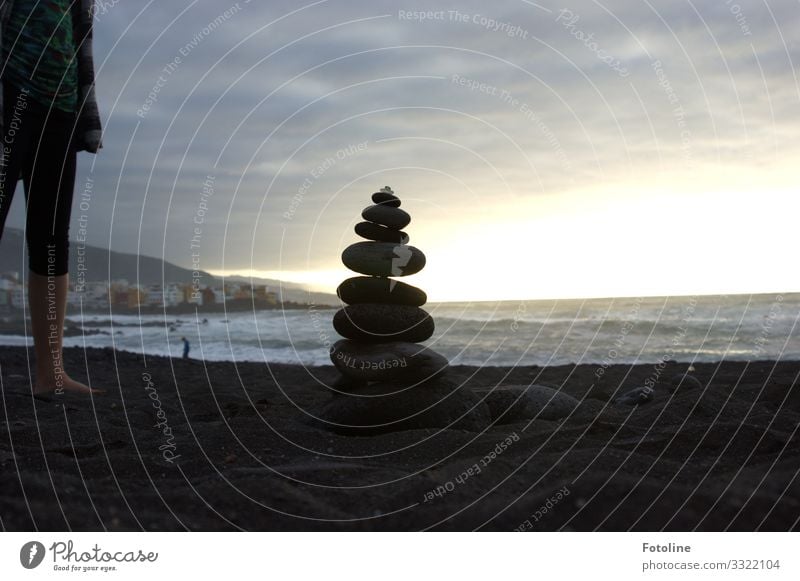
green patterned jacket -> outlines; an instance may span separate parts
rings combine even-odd
[[[77,115],[78,119],[75,137],[77,150],[95,153],[102,147],[101,134],[101,124],[95,95],[94,78],[94,69],[92,53],[92,28],[94,13],[94,0],[75,0],[72,6],[73,38],[77,46],[77,68],[78,84]],[[0,46],[2,46],[4,32],[14,4],[14,0],[0,0]],[[2,132],[2,89],[0,85],[0,135]]]

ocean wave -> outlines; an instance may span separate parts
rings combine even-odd
[[[800,359],[800,340],[793,326],[800,310],[800,295],[784,295],[780,302],[774,296],[737,298],[727,297],[700,297],[693,312],[687,311],[688,299],[682,296],[671,299],[571,301],[538,301],[479,304],[435,304],[424,307],[435,316],[436,332],[426,344],[448,357],[455,364],[478,365],[553,365],[569,363],[603,364],[612,356],[614,363],[655,363],[665,356],[682,361],[701,361],[791,358]],[[267,361],[313,365],[329,364],[328,346],[339,338],[332,326],[332,311],[298,310],[203,314],[209,323],[198,325],[194,315],[99,315],[69,316],[68,321],[91,330],[115,332],[65,338],[66,346],[111,347],[122,350],[152,354],[179,356],[183,348],[179,338],[186,336],[192,344],[191,356],[216,360]],[[0,335],[0,345],[31,345],[30,338]],[[693,316],[684,321],[687,312]]]

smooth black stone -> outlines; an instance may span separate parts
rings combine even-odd
[[[330,358],[338,370],[351,384],[343,384],[349,388],[341,391],[353,392],[351,386],[358,383],[376,382],[389,383],[413,383],[431,380],[446,371],[449,365],[446,358],[433,350],[414,343],[406,342],[394,342],[371,344],[344,339],[336,342],[331,349]]]
[[[390,276],[408,276],[418,272],[424,268],[426,261],[425,255],[418,249],[412,246],[380,242],[358,242],[347,247],[342,254],[342,261],[346,267],[361,274],[383,277]]]
[[[427,300],[426,293],[417,287],[392,279],[380,277],[353,277],[347,279],[340,284],[336,292],[340,299],[347,304],[376,303],[408,305],[418,307],[424,305]]]
[[[374,205],[366,208],[362,211],[362,215],[363,219],[395,230],[400,230],[408,225],[411,220],[411,216],[403,210],[399,208],[390,207],[385,205]]]
[[[646,387],[637,387],[627,392],[614,400],[613,404],[633,406],[646,403],[652,400],[653,396],[653,389]]]
[[[392,194],[387,192],[380,191],[373,194],[371,198],[374,203],[396,208],[400,207],[401,203],[400,199],[396,196]]]
[[[395,243],[400,244],[407,244],[409,241],[409,236],[404,232],[397,230],[387,228],[371,222],[361,222],[355,225],[355,233],[363,238],[374,241]]]
[[[350,393],[359,389],[363,389],[368,383],[367,381],[359,377],[355,377],[351,374],[343,374],[332,383],[331,387],[333,392],[340,393]],[[331,357],[334,358],[334,350],[332,347],[331,352]]]
[[[374,383],[356,393],[334,397],[318,410],[314,410],[317,423],[334,432],[354,436],[367,436],[414,429],[463,430],[478,432],[485,431],[491,422],[486,405],[473,393],[458,382],[445,377],[403,388]]]
[[[431,316],[421,308],[404,305],[393,305],[369,303],[363,303],[346,306],[335,313],[333,320],[334,329],[343,337],[357,341],[369,343],[402,342],[421,342],[430,338],[434,331],[434,322]]]

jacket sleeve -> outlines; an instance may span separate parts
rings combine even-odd
[[[95,154],[102,146],[102,130],[95,92],[94,68],[92,50],[92,32],[94,12],[94,0],[81,0],[72,4],[72,11],[74,38],[76,46],[78,81],[77,125],[75,138],[78,151],[87,151]]]
[[[5,68],[5,63],[2,59],[3,33],[13,4],[13,0],[0,0],[0,69]],[[2,79],[0,79],[0,140],[4,134],[3,125],[4,114],[3,99]]]

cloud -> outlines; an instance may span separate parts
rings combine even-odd
[[[292,2],[183,1],[136,6],[121,2],[98,14],[95,36],[98,93],[106,130],[103,150],[96,159],[81,154],[80,171],[96,180],[88,230],[91,243],[161,256],[184,265],[192,263],[188,247],[205,178],[214,176],[216,190],[203,223],[202,268],[249,266],[251,246],[259,247],[256,268],[333,268],[346,231],[373,190],[387,183],[417,201],[424,217],[426,202],[447,207],[450,223],[472,219],[477,204],[485,208],[597,186],[640,184],[646,196],[648,179],[680,187],[690,174],[703,175],[712,187],[720,169],[735,163],[766,173],[797,156],[798,88],[792,63],[800,61],[797,43],[789,43],[799,17],[795,3],[660,3],[625,0],[602,4],[582,0],[573,3],[504,1],[490,6],[481,2],[315,2],[302,6]],[[337,153],[361,143],[366,147],[338,158]],[[19,204],[9,223],[22,224]]]

